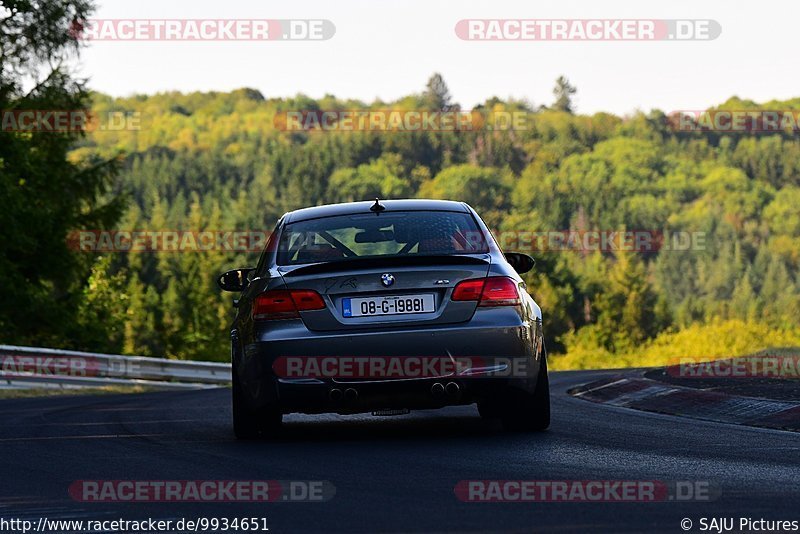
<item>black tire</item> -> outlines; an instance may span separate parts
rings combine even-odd
[[[276,433],[281,426],[282,414],[277,408],[271,407],[259,410],[250,410],[243,395],[235,368],[232,373],[232,405],[233,427],[236,438],[241,440],[254,439],[261,437],[267,437]]]
[[[549,384],[546,356],[543,352],[535,389],[532,394],[521,391],[515,391],[506,402],[502,410],[501,417],[504,428],[508,431],[521,432],[544,431],[549,427],[551,418]]]

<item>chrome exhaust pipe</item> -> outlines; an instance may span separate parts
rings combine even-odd
[[[329,399],[332,401],[337,402],[342,400],[343,396],[343,394],[341,390],[337,388],[334,388],[329,391]]]
[[[358,400],[359,395],[357,390],[353,388],[347,388],[344,393],[344,397],[346,401],[351,402]]]
[[[431,391],[432,395],[436,397],[440,397],[444,395],[445,391],[445,387],[442,383],[436,382],[431,387]]]
[[[459,385],[455,382],[448,382],[445,387],[445,390],[449,398],[458,398],[461,393],[461,389]]]

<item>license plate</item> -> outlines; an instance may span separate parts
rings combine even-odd
[[[434,294],[419,294],[417,295],[389,296],[358,298],[343,298],[343,317],[376,316],[405,314],[428,313],[434,312]]]

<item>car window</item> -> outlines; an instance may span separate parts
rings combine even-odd
[[[442,255],[480,253],[488,252],[486,239],[470,213],[439,211],[406,211],[377,214],[361,214],[320,218],[288,224],[281,235],[278,254],[278,263],[282,265],[311,263],[369,257],[415,255]]]
[[[266,245],[258,261],[255,272],[259,275],[263,275],[267,268],[268,259],[272,257],[277,243],[277,232],[281,225],[283,218],[280,218],[269,235]]]

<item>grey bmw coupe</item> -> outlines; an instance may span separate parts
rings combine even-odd
[[[471,207],[462,202],[431,200],[380,200],[304,208],[285,214],[278,222],[256,267],[230,270],[218,278],[221,289],[241,293],[234,302],[237,312],[231,331],[233,426],[237,438],[252,438],[276,432],[285,413],[323,413],[393,415],[414,410],[477,403],[481,417],[500,419],[506,429],[518,431],[546,430],[551,420],[546,353],[543,345],[541,309],[530,296],[520,275],[533,267],[534,260],[525,254],[502,252],[486,225]]]

